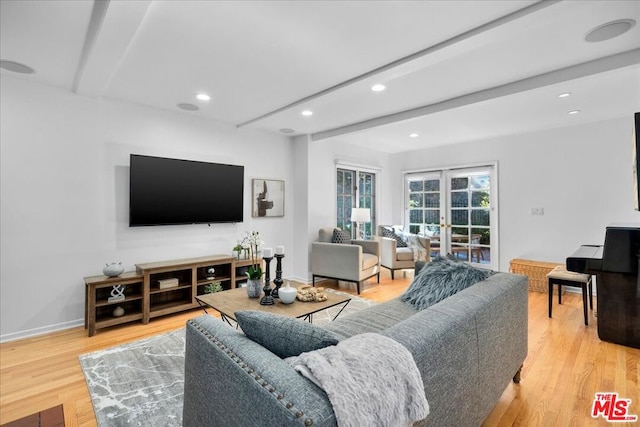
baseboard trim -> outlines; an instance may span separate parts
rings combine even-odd
[[[69,329],[84,325],[84,319],[75,320],[41,327],[18,332],[0,335],[0,343],[4,343],[21,339],[33,337],[50,333]]]

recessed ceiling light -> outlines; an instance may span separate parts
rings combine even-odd
[[[601,25],[589,31],[585,36],[585,40],[588,42],[599,42],[611,39],[621,35],[628,31],[635,25],[636,21],[632,19],[622,19],[609,22]]]
[[[574,115],[580,113],[580,110],[572,110],[567,113],[570,115]]]
[[[203,93],[198,93],[196,96],[197,99],[203,101],[208,101],[212,98],[207,94]]]
[[[282,128],[278,130],[282,133],[288,134],[296,132],[295,131],[294,129],[286,128]]]
[[[176,105],[183,110],[192,111],[198,111],[199,109],[199,107],[193,104],[187,103],[180,103]]]
[[[27,74],[32,74],[36,71],[34,69],[26,65],[17,62],[6,60],[0,60],[0,68],[10,71],[18,73]]]
[[[373,91],[376,92],[380,92],[385,90],[386,88],[386,86],[382,84],[376,84],[371,87],[372,92]]]
[[[562,93],[558,94],[558,97],[561,98],[565,98],[570,96],[572,94],[569,92],[564,92],[566,93]]]
[[[313,112],[309,110],[305,110],[300,113],[304,116],[309,116],[313,115]]]
[[[415,138],[419,136],[419,134],[415,133],[411,133],[409,136],[409,137],[414,138]]]

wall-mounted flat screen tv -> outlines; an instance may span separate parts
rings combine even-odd
[[[244,166],[222,164],[131,154],[130,159],[130,190],[129,223],[130,227],[139,226],[212,223],[230,223],[243,221],[244,179]]]

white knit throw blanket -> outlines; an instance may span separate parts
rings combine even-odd
[[[332,405],[339,427],[384,426],[410,426],[416,421],[426,418],[429,412],[429,408],[424,392],[421,376],[410,352],[403,346],[390,338],[374,333],[365,333],[353,336],[332,346],[285,359],[295,369],[324,389]]]

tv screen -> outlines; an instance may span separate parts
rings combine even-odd
[[[130,227],[139,226],[185,224],[243,222],[244,181],[244,166],[211,163],[131,154],[130,159],[130,192],[129,223]]]

